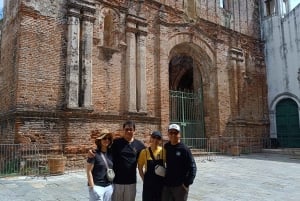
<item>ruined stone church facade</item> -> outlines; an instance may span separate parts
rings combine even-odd
[[[203,137],[233,136],[246,137],[269,137],[268,120],[266,76],[263,52],[263,45],[260,39],[259,4],[257,0],[240,1],[182,0],[142,0],[138,1],[118,0],[55,0],[51,1],[21,0],[6,0],[2,27],[0,80],[1,142],[8,143],[17,143],[18,139],[26,139],[32,143],[88,143],[91,131],[95,129],[108,128],[117,134],[122,128],[122,123],[129,118],[137,122],[137,136],[143,138],[153,130],[161,130],[165,135],[168,122],[180,123],[183,129],[188,122],[173,120],[170,114],[180,108],[171,104],[170,91],[180,91],[199,92],[200,100],[197,107],[201,116],[198,123],[202,125]]]

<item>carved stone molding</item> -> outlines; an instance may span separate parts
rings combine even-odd
[[[113,54],[117,52],[119,52],[119,50],[109,47],[102,46],[98,46],[102,51],[103,58],[107,61],[111,59]]]
[[[233,60],[234,60],[242,62],[244,61],[244,54],[242,49],[233,47],[229,50],[232,61]]]

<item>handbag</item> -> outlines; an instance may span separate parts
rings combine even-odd
[[[166,168],[164,166],[160,165],[156,165],[155,168],[155,174],[161,176],[161,177],[165,177],[166,172]]]
[[[112,182],[114,180],[115,174],[114,170],[108,167],[107,161],[104,155],[103,154],[102,152],[101,155],[105,163],[107,169],[106,176],[108,180],[108,181]]]
[[[163,177],[165,177],[166,172],[166,168],[162,165],[157,164],[155,167],[154,171],[156,175]],[[150,155],[153,161],[155,161],[155,159],[152,151],[150,147],[149,148]]]

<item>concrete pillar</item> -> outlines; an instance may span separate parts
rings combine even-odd
[[[66,77],[67,83],[66,100],[68,109],[69,108],[77,108],[79,103],[79,50],[80,28],[80,22],[79,17],[75,15],[76,16],[70,15],[72,16],[68,16],[68,34],[67,55]],[[72,13],[78,13],[80,12],[72,8]]]
[[[157,55],[159,59],[157,69],[157,75],[158,79],[157,80],[159,88],[158,91],[159,95],[158,99],[160,100],[157,104],[159,105],[156,107],[160,109],[161,125],[163,130],[166,129],[170,121],[169,116],[170,118],[170,113],[169,92],[169,79],[161,79],[161,77],[169,77],[169,60],[168,56],[169,52],[166,51],[168,48],[170,44],[168,44],[168,31],[167,33],[168,28],[164,26],[164,22],[166,21],[166,14],[163,6],[162,5],[159,15],[160,19],[159,24],[159,32],[160,36],[158,40],[159,40],[159,52],[155,52]]]
[[[271,110],[269,114],[270,124],[270,138],[277,138],[277,134],[276,123],[276,114],[274,110]]]
[[[81,58],[82,58],[81,62],[82,68],[81,87],[83,98],[82,103],[82,107],[91,107],[92,105],[92,60],[93,32],[93,22],[90,21],[91,19],[84,16],[83,18],[82,25],[82,33],[81,46],[82,44],[81,51]]]
[[[126,39],[127,43],[126,58],[126,90],[127,102],[128,112],[133,112],[133,113],[137,112],[136,97],[136,39],[135,32],[132,30],[135,30],[135,23],[129,21],[128,23],[127,21]]]
[[[140,32],[137,38],[137,104],[138,112],[141,113],[146,113],[147,111],[147,98],[146,79],[146,35],[144,32]],[[143,27],[142,27],[138,29],[140,30],[141,28],[145,28]]]
[[[237,60],[233,60],[232,62],[233,66],[233,70],[234,78],[233,76],[234,86],[234,107],[235,105],[234,112],[234,117],[236,117],[240,114],[237,113],[239,113],[238,109],[239,101],[239,89],[238,91],[239,85],[239,71],[238,67]]]
[[[231,59],[233,75],[233,93],[234,109],[232,110],[233,116],[233,118],[240,119],[240,113],[241,107],[240,109],[241,87],[241,74],[242,62],[244,61],[243,57],[243,53],[241,49],[237,48],[233,48],[229,51],[231,51]]]

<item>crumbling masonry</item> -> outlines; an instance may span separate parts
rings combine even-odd
[[[263,51],[263,45],[260,39],[258,0],[238,1],[226,1],[221,6],[219,1],[203,0],[143,0],[137,1],[117,0],[57,0],[47,1],[25,0],[6,0],[2,27],[0,81],[1,143],[37,143],[41,144],[62,143],[74,143],[78,144],[93,143],[90,138],[91,131],[95,129],[107,128],[119,134],[123,120],[130,119],[136,120],[138,137],[144,139],[153,130],[160,129],[165,135],[167,126],[170,121],[170,90],[179,90],[201,91],[203,98],[201,104],[205,137],[229,136],[252,137],[263,137],[268,136],[267,92]]]

